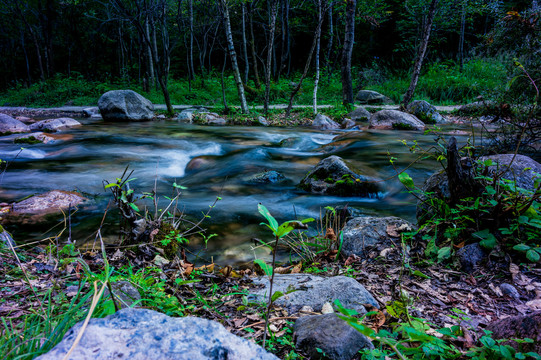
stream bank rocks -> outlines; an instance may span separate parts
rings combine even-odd
[[[328,130],[339,129],[340,125],[331,119],[327,116],[322,114],[317,114],[312,123],[312,126],[317,129],[322,130]]]
[[[14,139],[14,143],[24,143],[26,144],[41,143],[45,144],[54,142],[56,139],[53,137],[45,133],[41,132],[34,132],[36,133],[32,133],[17,137]]]
[[[356,94],[356,99],[359,103],[364,104],[372,104],[370,105],[379,104],[393,104],[393,101],[389,98],[375,91],[369,90],[361,90]]]
[[[414,228],[412,224],[398,217],[382,217],[368,216],[366,217],[357,217],[348,221],[343,229],[343,238],[342,251],[345,256],[355,255],[362,258],[366,257],[368,250],[377,247],[379,251],[400,244],[400,233],[410,231]]]
[[[30,127],[20,121],[15,119],[8,115],[0,113],[0,135],[8,135],[14,133],[21,133],[30,132]]]
[[[221,359],[240,360],[251,359],[272,360],[279,359],[254,343],[229,333],[222,325],[214,321],[194,317],[172,318],[152,310],[127,308],[120,310],[114,314],[100,319],[91,319],[79,343],[72,353],[70,359],[75,360],[101,360],[117,358],[135,360],[158,359],[185,359],[196,360]],[[82,327],[82,320],[68,331],[61,342],[48,353],[37,358],[41,360],[61,359],[66,355]]]
[[[416,130],[421,131],[425,129],[425,124],[420,120],[416,117],[410,114],[396,110],[382,110],[372,114],[369,123],[369,129],[390,130]]]
[[[65,118],[50,119],[39,121],[35,123],[30,125],[30,130],[34,131],[55,132],[79,126],[81,126],[81,123],[71,118],[63,117]]]
[[[379,305],[371,294],[359,283],[355,279],[344,276],[337,276],[328,278],[307,274],[276,274],[274,279],[273,292],[282,292],[284,295],[276,299],[273,303],[284,308],[291,314],[298,312],[305,306],[310,306],[315,312],[321,312],[322,308],[325,303],[332,303],[337,299],[346,308],[355,310],[361,315],[367,313],[363,304],[369,304],[379,309]],[[254,280],[254,284],[263,286],[262,288],[253,290],[250,296],[253,300],[267,303],[270,287],[270,280],[265,276]]]
[[[104,120],[119,121],[139,121],[152,120],[154,117],[154,109],[153,105],[150,101],[139,94],[131,90],[112,90],[114,91],[109,91],[102,95],[98,101],[98,106],[101,114]]]
[[[309,316],[303,316],[296,320],[294,327],[294,339],[297,348],[300,348],[307,352],[311,359],[317,359],[323,356],[315,349],[319,349],[324,353],[326,358],[337,360],[351,360],[359,350],[366,348],[372,349],[374,347],[370,340],[351,326],[345,321],[341,319],[333,312],[328,314]]]
[[[342,196],[378,197],[381,190],[376,180],[359,174],[349,168],[342,158],[333,155],[320,161],[313,170],[312,170],[300,181],[299,188],[312,193]]]
[[[349,118],[354,121],[366,121],[370,119],[371,115],[369,111],[362,107],[357,107],[356,109],[346,115],[347,118]]]
[[[448,121],[440,114],[439,114],[434,106],[423,100],[416,100],[407,105],[407,111],[411,114],[415,116],[419,119],[426,124],[438,124],[445,123]]]

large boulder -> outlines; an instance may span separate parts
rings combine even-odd
[[[516,155],[513,161],[514,154],[498,154],[479,158],[480,161],[484,162],[487,160],[492,160],[493,165],[488,167],[489,176],[493,176],[496,174],[502,173],[502,178],[510,180],[516,180],[516,186],[529,190],[535,190],[534,181],[541,176],[541,164],[527,156],[523,155]]]
[[[193,317],[173,318],[152,310],[127,308],[119,311],[112,315],[99,319],[95,318],[90,320],[80,341],[69,357],[73,360],[87,360],[126,359],[135,360],[158,359],[168,360],[181,359],[199,360],[220,359],[240,360],[249,359],[273,360],[278,358],[254,343],[230,333],[220,324],[214,321]],[[37,358],[42,360],[63,359],[73,344],[83,325],[82,320],[68,331],[61,342],[48,353]]]
[[[438,124],[445,123],[448,121],[440,114],[439,114],[435,107],[427,102],[423,100],[417,100],[410,103],[407,107],[407,111],[411,114],[415,116],[419,119],[426,124]]]
[[[14,133],[19,133],[30,132],[30,128],[27,125],[20,121],[15,119],[10,116],[0,113],[0,135],[8,135]]]
[[[401,130],[419,130],[421,131],[425,129],[425,124],[420,120],[414,116],[410,114],[396,110],[382,110],[375,113],[371,116],[369,124],[369,128],[374,129],[390,130],[394,129]]]
[[[493,332],[492,337],[494,339],[523,339],[528,338],[534,341],[531,343],[522,343],[520,344],[514,341],[507,341],[505,343],[520,351],[525,353],[531,351],[541,353],[541,311],[538,311],[531,314],[514,316],[497,320],[487,326],[487,330],[488,330]]]
[[[318,194],[325,194],[341,196],[349,196],[378,197],[381,190],[376,179],[361,175],[349,168],[342,158],[334,155],[320,161],[313,170],[310,171],[300,182],[299,187],[304,190]]]
[[[139,94],[131,90],[112,90],[114,91],[109,91],[102,95],[98,101],[98,106],[101,114],[104,120],[123,121],[142,121],[154,119],[154,108],[151,102]]]
[[[362,107],[357,107],[357,108],[346,115],[346,117],[350,118],[351,120],[356,121],[369,120],[371,116],[371,113],[364,108]]]
[[[326,130],[339,129],[340,125],[331,119],[327,116],[322,114],[317,114],[312,123],[312,126],[317,129],[322,130]]]
[[[356,98],[356,100],[362,104],[392,104],[393,102],[391,99],[375,91],[369,90],[361,90],[357,93]]]
[[[294,328],[294,337],[296,348],[304,350],[313,359],[323,358],[322,354],[316,350],[321,350],[326,358],[338,360],[351,360],[359,350],[366,348],[373,349],[374,347],[369,339],[351,326],[345,321],[341,319],[334,313],[311,316],[304,316],[297,319]]]
[[[286,309],[290,314],[298,312],[302,307],[307,306],[311,307],[315,312],[321,312],[324,304],[329,303],[333,304],[335,300],[339,300],[342,305],[346,308],[355,310],[361,315],[367,313],[363,304],[369,304],[379,309],[379,305],[370,293],[362,285],[352,278],[344,276],[338,276],[325,278],[309,274],[275,274],[273,288],[273,294],[280,292],[286,295],[278,297],[273,303]],[[251,298],[257,301],[267,302],[270,289],[270,283],[269,278],[265,276],[254,280],[254,284],[263,286],[261,288],[252,290]]]
[[[496,102],[492,101],[478,101],[472,103],[463,105],[458,109],[458,113],[462,115],[491,115],[496,114],[500,112],[500,107]]]
[[[399,243],[400,233],[410,231],[414,228],[412,224],[398,217],[382,217],[368,216],[366,217],[357,217],[348,221],[343,229],[343,236],[342,253],[346,256],[355,255],[362,258],[366,256],[368,250],[375,247],[381,247],[379,250],[393,246],[393,243]]]
[[[74,127],[81,126],[81,123],[71,118],[65,118],[49,119],[40,121],[30,125],[30,129],[33,131],[56,132]]]

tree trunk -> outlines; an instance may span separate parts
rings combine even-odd
[[[241,4],[242,8],[242,37],[243,53],[245,65],[245,73],[244,82],[247,83],[249,78],[249,67],[248,52],[247,48],[246,29],[246,6],[244,0]]]
[[[271,74],[272,58],[274,46],[274,40],[275,26],[277,14],[277,0],[271,0],[270,8],[269,29],[269,37],[267,47],[267,58],[265,72],[265,88],[264,109],[265,115],[268,116],[268,110],[270,98],[270,90]]]
[[[230,23],[229,12],[228,7],[227,0],[221,0],[222,8],[224,19],[224,24],[226,35],[229,55],[230,55],[234,77],[236,83],[238,94],[241,104],[241,110],[243,114],[249,113],[249,111],[245,96],[243,83],[240,74],[239,68],[237,62],[237,58],[234,46]]]
[[[436,8],[439,0],[432,0],[430,4],[428,14],[424,28],[423,34],[418,50],[416,59],[414,65],[411,81],[409,87],[404,96],[401,107],[405,109],[411,101],[413,97],[417,84],[426,52],[428,43],[430,38],[430,34],[432,26],[436,11]]]
[[[465,0],[463,0],[462,4],[461,23],[460,32],[459,47],[458,52],[459,58],[460,72],[464,71],[463,70],[464,60],[464,45],[465,37],[466,15],[466,5]]]
[[[290,45],[289,22],[289,0],[282,0],[282,6],[281,10],[282,14],[282,19],[281,23],[282,27],[281,55],[280,60],[280,65],[278,70],[277,79],[279,79],[281,74],[289,63],[290,51]]]
[[[250,44],[251,50],[254,68],[255,84],[256,88],[260,90],[261,86],[258,68],[257,62],[258,62],[257,54],[255,46],[255,39],[253,27],[253,21],[252,8],[250,3],[249,13],[249,17],[250,37],[251,35]]]
[[[152,52],[153,50],[150,43],[146,44],[147,43],[142,43],[145,44],[145,45],[147,57],[147,72],[148,84],[147,82],[148,87],[147,87],[146,91],[149,92],[151,87],[155,85],[154,69],[152,57]],[[145,19],[145,37],[149,39],[151,38],[150,33],[150,28],[148,16]]]
[[[330,69],[329,65],[331,57],[332,51],[334,33],[333,32],[333,4],[331,1],[331,3],[328,10],[329,32],[329,38],[327,46],[327,50],[325,62],[325,66],[328,70]],[[329,78],[331,72],[329,70]]]
[[[343,50],[342,54],[341,69],[343,103],[346,107],[352,105],[354,101],[353,94],[353,90],[351,70],[351,61],[354,42],[355,18],[356,0],[346,0],[345,36]]]
[[[228,112],[228,106],[226,98],[225,87],[224,77],[224,73],[227,61],[227,51],[224,51],[224,59],[221,74],[221,80],[222,94],[224,109],[227,114]]]
[[[193,62],[193,42],[194,38],[193,29],[194,29],[193,24],[193,0],[188,0],[189,14],[189,25],[190,33],[189,50],[188,55],[189,53],[189,60],[188,64],[190,69],[189,74],[191,81],[192,79],[193,81],[195,72]]]
[[[28,83],[27,87],[31,86],[32,82],[30,70],[29,60],[25,44],[24,37],[24,33],[21,28],[20,33],[21,40],[21,44],[23,51],[25,60]]]
[[[313,110],[314,114],[318,114],[317,105],[317,96],[318,86],[320,75],[320,47],[321,29],[321,25],[318,25],[315,36],[316,38],[315,61],[315,74],[313,94]],[[318,24],[322,24],[322,14],[323,0],[317,0],[318,14]]]

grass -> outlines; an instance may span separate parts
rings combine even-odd
[[[494,59],[473,59],[465,63],[462,73],[457,64],[452,61],[435,62],[426,65],[419,81],[415,98],[438,105],[459,104],[471,102],[477,97],[506,85],[506,72],[504,62]],[[131,89],[142,94],[154,103],[163,103],[163,94],[155,87],[148,93],[144,93],[141,86],[136,81],[116,80],[104,82],[86,80],[82,75],[76,74],[70,77],[58,74],[45,82],[35,83],[27,89],[18,83],[0,94],[0,105],[11,106],[49,107],[53,106],[72,105],[76,106],[95,105],[100,96],[107,91],[118,89]],[[223,107],[220,72],[212,72],[205,78],[198,76],[192,83],[192,92],[186,79],[170,79],[168,86],[172,103]],[[398,104],[409,85],[410,78],[407,72],[390,75],[393,69],[365,68],[360,70],[354,69],[354,74],[360,74],[358,79],[354,80],[354,89],[363,81],[363,88],[377,91],[389,97]],[[340,74],[336,70],[331,76],[324,75],[320,82],[318,94],[318,104],[339,105],[342,100]],[[288,103],[292,87],[291,83],[298,81],[300,75],[294,74],[289,78],[282,78],[277,82],[271,84],[270,100],[272,104],[283,104]],[[313,77],[307,77],[293,104],[312,105],[313,87]],[[254,82],[250,80],[245,88],[249,105],[259,105],[263,103],[264,88],[256,89]],[[224,78],[226,99],[229,106],[238,105],[238,97],[233,77],[230,73]],[[367,78],[362,79],[363,74],[372,74]]]

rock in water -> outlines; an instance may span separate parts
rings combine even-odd
[[[376,180],[359,174],[350,169],[344,161],[339,157],[334,155],[320,161],[313,170],[311,170],[299,184],[300,188],[307,191],[318,194],[325,194],[343,196],[378,197],[381,190]]]
[[[324,130],[339,129],[340,125],[329,118],[329,117],[322,114],[317,114],[312,123],[313,127],[320,130]]]
[[[440,114],[439,114],[434,106],[423,100],[417,100],[410,103],[407,107],[407,111],[415,116],[419,119],[426,124],[438,124],[445,123],[448,121]]]
[[[356,98],[356,100],[360,102],[362,104],[392,104],[393,102],[391,99],[375,91],[367,90],[361,90],[357,93]]]
[[[260,359],[265,360],[274,360],[279,359],[254,343],[229,333],[222,325],[214,321],[194,317],[172,318],[153,310],[128,308],[123,309],[112,315],[99,319],[91,319],[79,343],[70,356],[70,360],[94,360],[117,359],[144,360],[152,359],[169,360],[185,359],[192,360],[225,359],[232,360]],[[66,355],[82,327],[83,322],[80,322],[66,333],[63,340],[48,353],[37,358],[41,360],[52,360],[61,359]]]
[[[338,276],[325,278],[308,274],[276,274],[274,279],[273,292],[281,292],[286,295],[277,298],[273,303],[287,309],[290,314],[298,312],[303,306],[309,306],[315,311],[320,312],[324,304],[328,302],[332,304],[338,299],[345,308],[356,310],[360,314],[365,314],[366,310],[363,304],[369,304],[379,309],[378,303],[368,291],[362,285],[352,278],[344,276]],[[268,302],[268,292],[270,289],[270,282],[267,276],[258,279],[254,279],[254,284],[260,284],[265,287],[253,291],[251,296],[255,301]]]
[[[375,113],[371,116],[369,124],[369,128],[373,129],[390,130],[394,129],[399,130],[421,130],[421,131],[425,129],[425,124],[414,116],[407,113],[396,110],[382,110]]]
[[[340,319],[335,313],[312,316],[303,316],[296,320],[294,328],[294,336],[296,347],[302,349],[307,352],[312,359],[322,358],[322,354],[315,349],[319,349],[324,353],[326,358],[341,360],[350,360],[360,350],[366,348],[373,349],[374,347],[369,339],[356,330],[345,321]]]
[[[15,119],[10,116],[0,113],[0,135],[7,135],[13,133],[19,133],[30,132],[30,128],[27,125],[20,121]]]
[[[139,94],[131,90],[113,90],[102,95],[98,101],[98,105],[101,114],[104,120],[123,121],[139,121],[150,120],[154,118],[153,106],[151,102]]]
[[[81,126],[81,123],[71,118],[60,118],[56,119],[50,119],[39,121],[29,126],[32,131],[37,131],[54,132],[67,129],[78,126]]]
[[[266,171],[258,173],[248,178],[247,181],[248,183],[257,184],[273,184],[282,182],[286,180],[285,176],[277,171],[271,170],[270,171]]]

